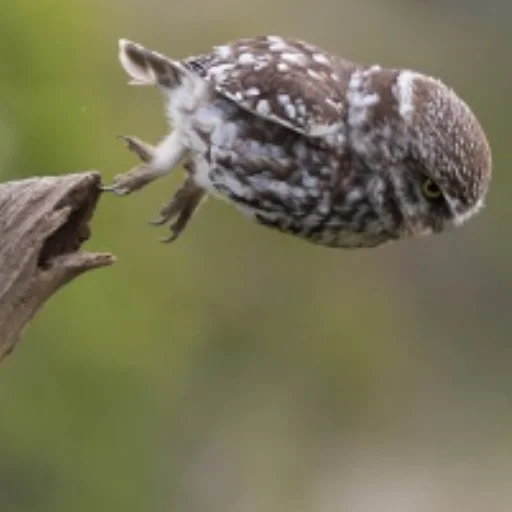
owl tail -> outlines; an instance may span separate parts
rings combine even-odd
[[[149,50],[138,44],[122,38],[119,42],[119,59],[123,68],[132,78],[130,85],[160,86],[169,89],[174,89],[180,86],[189,75],[190,77],[190,72],[179,63],[170,59],[162,54]]]

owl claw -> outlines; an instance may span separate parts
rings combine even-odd
[[[133,136],[123,135],[118,135],[118,138],[123,141],[128,149],[139,157],[141,161],[147,163],[151,161],[154,155],[155,147],[150,144],[143,141],[138,138]]]
[[[118,196],[122,196],[127,195],[130,193],[129,189],[117,186],[119,185],[114,185],[100,187],[103,192],[110,192]]]
[[[180,233],[175,232],[171,232],[171,233],[169,236],[165,237],[161,237],[159,241],[164,244],[168,244],[174,242],[178,237]]]
[[[188,223],[192,215],[193,211],[183,210],[180,214],[178,218],[170,227],[170,231],[171,231],[170,235],[166,237],[163,237],[159,240],[163,243],[170,243],[174,241],[181,235]]]
[[[157,217],[159,218],[153,219],[149,221],[150,225],[155,226],[161,226],[166,223],[168,219],[162,216]]]

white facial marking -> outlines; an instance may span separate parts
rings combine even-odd
[[[395,95],[397,99],[400,114],[404,120],[409,120],[414,111],[414,82],[418,74],[410,71],[402,71],[398,77],[396,85],[394,88]]]
[[[457,202],[448,196],[445,196],[450,206],[450,208],[453,213],[453,224],[458,227],[465,223],[481,210],[484,206],[484,198],[480,198],[474,206],[463,213],[457,213]]]
[[[289,65],[283,62],[279,62],[277,65],[277,67],[278,71],[283,72],[285,72],[289,70],[290,69]]]

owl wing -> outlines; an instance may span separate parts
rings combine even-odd
[[[186,67],[198,73],[211,83],[219,94],[233,101],[242,108],[253,114],[286,127],[308,137],[322,137],[337,130],[345,122],[346,112],[346,92],[353,64],[330,54],[312,45],[299,41],[270,36],[247,39],[242,39],[232,43],[215,47],[211,53],[197,57],[192,57],[182,62]]]

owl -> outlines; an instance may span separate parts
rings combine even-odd
[[[450,88],[436,78],[408,69],[391,69],[355,63],[304,41],[276,36],[263,36],[241,39],[214,47],[210,52],[177,60],[124,39],[119,41],[119,61],[134,85],[154,86],[163,93],[170,130],[156,146],[131,136],[122,136],[129,149],[140,159],[140,164],[117,177],[103,189],[121,196],[139,190],[179,166],[186,172],[184,182],[162,208],[154,225],[170,225],[170,233],[163,241],[177,240],[204,199],[211,196],[226,200],[257,223],[320,245],[339,248],[367,248],[398,240],[437,233],[459,226],[481,210],[491,181],[491,152],[484,130],[468,105]]]

